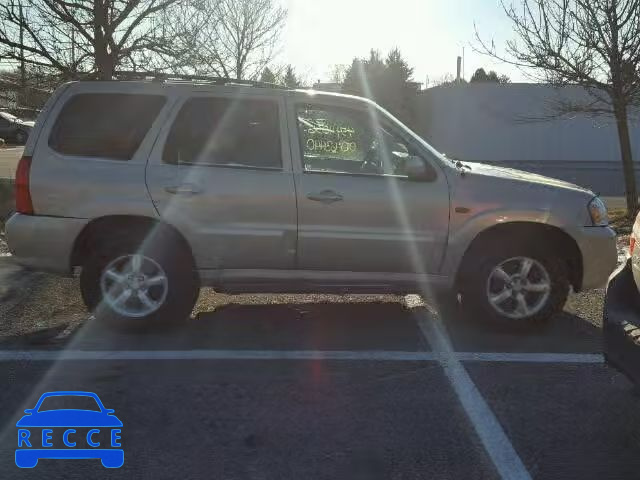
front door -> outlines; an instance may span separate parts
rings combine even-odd
[[[248,94],[237,95],[198,94],[182,100],[156,143],[147,168],[147,184],[156,207],[163,218],[180,229],[190,242],[199,267],[207,269],[292,269],[295,263],[296,221],[295,197],[286,129],[280,128],[284,123],[283,100],[275,98]]]
[[[292,136],[298,137],[292,149],[294,160],[299,162],[295,173],[298,205],[298,268],[306,270],[361,272],[436,273],[442,260],[448,232],[449,212],[449,197],[446,179],[436,165],[427,165],[435,170],[435,179],[428,181],[411,181],[404,172],[404,162],[411,156],[419,156],[427,163],[426,154],[405,135],[399,125],[369,104],[362,108],[310,103],[293,104],[289,106]]]

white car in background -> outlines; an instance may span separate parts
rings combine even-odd
[[[629,255],[627,259],[610,277],[605,300],[603,324],[604,346],[605,357],[608,363],[623,372],[636,384],[640,384],[640,213],[634,223],[629,241]]]
[[[25,144],[36,122],[23,120],[7,112],[0,111],[0,137],[6,141],[15,142],[19,144]]]

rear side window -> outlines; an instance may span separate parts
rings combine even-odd
[[[164,162],[175,164],[194,164],[212,166],[220,166],[266,168],[280,169],[282,164],[278,108],[277,103],[269,100],[251,100],[200,97],[189,99],[183,106],[176,118],[167,139],[163,155]]]
[[[79,94],[74,96],[65,104],[54,125],[49,140],[49,146],[61,154],[115,159],[120,160],[130,160],[137,150],[165,102],[165,97],[158,95],[112,94]]]

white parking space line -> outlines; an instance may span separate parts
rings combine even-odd
[[[327,351],[305,350],[104,350],[85,351],[81,350],[26,350],[20,351],[2,350],[0,354],[0,361],[19,361],[100,360],[366,360],[389,361],[435,361],[435,356],[430,352],[367,351]]]
[[[471,352],[453,352],[453,354],[458,361],[471,362],[537,363],[553,363],[586,364],[604,364],[604,358],[602,354],[584,353],[531,353]]]
[[[452,348],[450,340],[439,319],[434,317],[429,318],[423,317],[418,319],[419,326],[423,334],[436,353],[440,354],[439,361],[459,400],[486,451],[502,479],[531,479],[530,475],[502,427]]]
[[[379,361],[399,361],[424,362],[445,361],[452,357],[459,362],[531,363],[562,363],[585,364],[603,364],[603,355],[595,354],[522,353],[464,352],[443,352],[371,351],[349,351],[289,350],[129,350],[86,350],[68,349],[66,350],[0,350],[0,361],[76,361],[93,360],[97,361],[120,360],[326,360]]]

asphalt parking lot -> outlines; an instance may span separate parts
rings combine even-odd
[[[640,467],[640,418],[637,395],[627,380],[601,362],[599,328],[576,315],[562,313],[549,328],[519,333],[490,328],[477,319],[461,319],[454,310],[437,313],[437,307],[413,296],[390,301],[367,301],[355,303],[300,302],[252,304],[232,303],[202,313],[182,325],[146,334],[114,333],[89,320],[62,341],[27,343],[14,340],[2,344],[0,360],[4,388],[0,390],[0,414],[3,478],[253,478],[436,478],[637,478]],[[105,470],[98,460],[41,460],[33,470],[19,469],[14,464],[18,420],[25,408],[32,408],[42,393],[55,390],[83,390],[97,393],[107,408],[113,408],[123,423],[124,466],[116,470]]]

